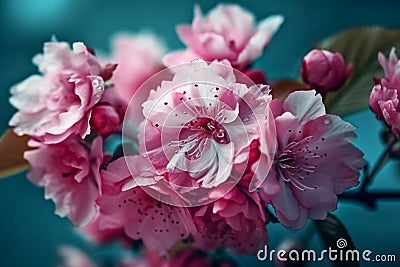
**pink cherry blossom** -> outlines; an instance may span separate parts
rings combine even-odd
[[[38,67],[42,75],[33,75],[11,88],[12,95],[10,102],[18,111],[10,121],[10,125],[15,127],[14,132],[19,135],[29,135],[36,141],[48,144],[58,143],[66,139],[70,136],[79,135],[83,138],[90,133],[89,121],[92,109],[100,100],[104,91],[104,82],[102,75],[109,77],[113,67],[102,68],[93,54],[83,43],[74,43],[72,51],[67,43],[63,42],[51,41],[44,44],[44,53],[34,57],[33,61]]]
[[[283,17],[279,15],[271,16],[256,24],[254,15],[237,5],[226,5],[220,4],[204,17],[199,6],[196,5],[194,11],[194,19],[191,25],[179,25],[177,28],[178,35],[188,48],[182,51],[172,52],[165,57],[164,62],[167,66],[189,62],[195,59],[201,58],[208,61],[228,59],[234,67],[244,68],[261,55],[263,50],[283,22]]]
[[[308,218],[317,219],[324,219],[328,212],[336,209],[337,195],[342,193],[346,189],[357,185],[360,170],[365,164],[360,151],[350,143],[356,136],[354,132],[355,127],[344,121],[338,116],[326,114],[322,99],[315,91],[297,91],[292,93],[282,102],[276,99],[271,104],[274,115],[278,140],[278,146],[273,165],[260,189],[261,195],[266,202],[272,204],[279,220],[283,225],[297,229],[303,227]],[[263,172],[256,175],[265,175]]]
[[[153,191],[162,190],[162,187],[157,186],[157,180],[163,178],[161,174],[156,173],[148,161],[137,156],[129,156],[129,159],[124,158],[120,158],[108,165],[107,170],[102,172],[104,193],[97,201],[100,208],[100,212],[99,223],[100,229],[116,229],[123,228],[126,234],[131,238],[135,240],[143,240],[144,244],[149,250],[156,251],[163,254],[176,243],[187,238],[196,231],[189,212],[186,208],[171,206],[159,201],[148,194],[143,190],[149,190],[153,186]],[[133,178],[127,166],[127,162],[134,165],[136,170]]]
[[[102,139],[99,137],[95,139],[90,147],[83,143],[79,138],[70,138],[58,144],[47,145],[43,145],[36,149],[25,152],[24,156],[29,162],[32,168],[28,175],[28,179],[37,185],[45,188],[45,198],[54,200],[56,208],[56,214],[62,217],[67,216],[76,226],[81,227],[85,226],[93,220],[97,213],[97,208],[95,202],[100,193],[99,181],[100,169],[103,160]]]
[[[385,76],[377,80],[377,84],[373,88],[370,97],[370,106],[378,119],[384,121],[391,129],[394,134],[398,136],[400,135],[400,108],[399,104],[400,82],[400,63],[394,49],[393,47],[387,60],[383,54],[379,52],[378,59],[385,72]]]
[[[304,82],[308,84],[312,89],[315,89],[322,93],[325,93],[339,89],[347,80],[352,74],[352,63],[346,66],[342,55],[339,52],[333,53],[329,51],[314,49],[307,54],[304,58],[302,62],[302,75]]]
[[[232,172],[234,166],[247,162],[251,142],[259,137],[262,125],[267,124],[273,124],[273,118],[266,116],[269,110],[268,104],[272,98],[268,93],[268,86],[262,86],[254,85],[249,87],[243,84],[236,83],[236,77],[230,66],[215,62],[209,64],[200,60],[178,67],[172,81],[164,81],[156,90],[151,92],[149,100],[143,104],[145,120],[141,126],[139,136],[139,150],[141,154],[148,158],[157,170],[169,172],[169,178],[184,175],[186,184],[177,184],[183,186],[207,188],[213,188],[233,180],[241,178],[241,174]],[[270,166],[271,162],[264,163]]]
[[[202,206],[198,208],[191,208],[194,213],[194,221],[198,230],[197,234],[193,235],[194,242],[194,246],[206,251],[214,249],[227,247],[233,249],[238,253],[244,253],[253,254],[262,246],[267,244],[267,237],[266,226],[267,220],[264,208],[261,204],[259,196],[257,192],[248,192],[247,188],[235,187],[226,195],[210,204]]]
[[[123,34],[122,33],[115,36],[112,41],[112,62],[119,64],[111,80],[115,88],[113,88],[119,96],[124,106],[126,106],[143,82],[163,68],[162,67],[161,59],[164,53],[165,48],[161,40],[150,34],[141,34],[139,35]],[[146,98],[149,92],[145,92],[144,99]]]

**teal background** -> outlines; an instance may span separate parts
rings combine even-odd
[[[153,32],[160,36],[171,50],[183,47],[174,30],[176,24],[191,22],[194,1],[144,1],[140,2],[116,0],[112,1],[44,0],[0,0],[0,132],[5,131],[10,118],[15,111],[8,102],[10,86],[38,70],[31,64],[32,56],[42,51],[42,44],[54,34],[59,40],[74,41],[82,41],[95,48],[107,52],[111,35],[119,31],[139,32],[144,30]],[[256,17],[260,19],[271,14],[282,14],[287,19],[263,55],[256,63],[256,67],[265,70],[270,80],[298,76],[301,59],[317,41],[337,32],[351,27],[380,25],[391,28],[400,26],[399,1],[345,1],[341,0],[323,1],[300,0],[272,1],[238,1],[242,6],[255,13]],[[59,245],[64,244],[79,246],[96,257],[108,252],[104,249],[97,250],[90,244],[77,235],[70,222],[54,215],[54,204],[43,199],[43,190],[34,186],[27,181],[24,173],[0,181],[0,267],[17,266],[55,266],[60,262],[56,250]],[[339,208],[335,213],[345,224],[359,249],[371,249],[374,253],[395,254],[400,261],[400,201],[386,201],[379,203],[377,210],[371,211],[358,203],[346,202],[340,203]],[[358,126],[357,132],[359,137],[356,143],[364,152],[368,161],[373,163],[382,149],[382,145],[378,135],[381,127],[369,110],[344,118]],[[269,225],[268,229],[270,234],[271,248],[275,248],[286,238],[294,236],[310,240],[309,248],[321,249],[320,239],[307,230],[294,232],[277,225]],[[380,174],[372,188],[400,188],[399,169],[398,163],[389,163]],[[238,258],[239,266],[271,266],[271,263],[258,262],[255,256],[242,256]],[[205,12],[216,5],[217,1],[201,1],[201,7]],[[400,266],[396,264],[384,263],[380,264],[366,263],[362,266]]]

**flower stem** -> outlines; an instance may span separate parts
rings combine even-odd
[[[383,153],[379,157],[377,162],[371,172],[367,174],[364,178],[361,183],[360,190],[360,194],[361,194],[365,193],[367,188],[371,183],[374,177],[377,173],[382,167],[389,157],[390,153],[391,152],[393,147],[398,141],[397,137],[393,135],[391,135],[391,139],[389,141],[386,148]]]
[[[376,206],[376,202],[379,200],[400,200],[400,191],[378,191],[376,192],[363,192],[365,193],[361,194],[358,192],[346,192],[338,197],[342,200],[350,200],[359,202],[364,204],[368,207],[374,209]]]

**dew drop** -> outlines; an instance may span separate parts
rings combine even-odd
[[[327,118],[323,120],[323,123],[326,125],[330,125],[332,123],[330,119]]]

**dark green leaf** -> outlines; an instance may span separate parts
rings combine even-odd
[[[316,220],[315,223],[317,229],[324,244],[326,250],[330,247],[333,249],[343,249],[343,255],[345,255],[347,250],[356,250],[355,246],[347,230],[343,224],[338,218],[331,214],[329,214],[325,220]],[[341,261],[333,261],[333,265],[337,267],[356,267],[360,266],[359,261]]]
[[[377,60],[378,52],[382,52],[387,56],[392,46],[396,47],[400,53],[400,30],[391,30],[378,27],[368,27],[364,28],[354,29],[343,32],[323,41],[317,46],[318,48],[341,53],[347,63],[353,62],[353,77],[339,91],[328,94],[325,100],[327,111],[338,115],[342,115],[362,110],[369,106],[369,97],[373,84],[372,76],[381,76],[383,72]]]

